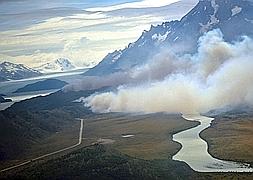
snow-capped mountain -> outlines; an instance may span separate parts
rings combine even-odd
[[[4,62],[0,64],[0,81],[11,80],[17,80],[26,78],[35,77],[41,75],[43,75],[38,71],[33,69],[26,66],[22,64],[16,64],[8,62]]]
[[[69,71],[75,69],[75,66],[73,65],[72,64],[68,59],[63,58],[59,58],[52,62],[47,63],[36,68],[34,68],[42,73],[46,73],[61,72]]]
[[[162,48],[168,48],[172,49],[177,53],[192,53],[196,52],[198,39],[205,33],[211,30],[219,28],[222,32],[226,41],[231,42],[238,39],[242,36],[246,35],[253,38],[253,0],[200,0],[196,6],[180,20],[165,22],[157,26],[151,26],[150,31],[144,31],[139,39],[135,42],[128,45],[128,47],[122,50],[117,50],[112,53],[110,53],[96,66],[83,74],[86,75],[102,75],[109,74],[114,72],[128,70],[134,66],[144,63],[155,55]]]

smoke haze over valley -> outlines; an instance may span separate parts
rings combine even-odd
[[[240,1],[204,0],[200,2],[179,21],[165,22],[157,26],[151,26],[150,31],[144,31],[139,39],[124,49],[110,53],[95,67],[85,73],[86,77],[77,83],[67,86],[65,90],[73,90],[94,89],[107,86],[113,86],[114,90],[98,94],[91,95],[90,97],[83,99],[85,106],[89,107],[93,112],[134,112],[153,113],[157,112],[180,113],[203,113],[214,109],[227,108],[243,105],[252,105],[252,85],[253,79],[251,71],[253,64],[251,60],[253,56],[252,51],[253,47],[252,38],[252,22],[248,20],[253,18],[251,1]]]
[[[236,106],[243,104],[252,105],[253,101],[253,76],[251,72],[253,65],[252,59],[253,57],[253,40],[247,37],[242,37],[241,40],[233,43],[228,43],[224,41],[223,36],[220,30],[216,29],[207,33],[199,39],[197,53],[192,55],[189,54],[179,55],[173,52],[173,48],[168,49],[164,49],[150,60],[143,66],[134,68],[131,72],[117,73],[100,78],[91,77],[92,81],[84,80],[67,88],[72,88],[77,90],[93,88],[95,89],[104,86],[118,86],[117,90],[93,95],[84,99],[85,105],[89,107],[95,112],[138,112],[151,113],[158,112],[181,113],[202,113],[213,109]]]

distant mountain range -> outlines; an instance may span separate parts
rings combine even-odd
[[[151,26],[150,31],[144,31],[137,41],[128,45],[128,47],[122,50],[117,50],[109,54],[96,66],[85,73],[83,75],[94,76],[104,75],[119,71],[126,71],[137,65],[143,64],[163,48],[170,48],[179,53],[196,53],[198,40],[203,34],[211,30],[219,28],[223,33],[225,41],[231,42],[237,40],[242,36],[246,35],[253,38],[253,0],[200,0],[198,4],[187,14],[180,20],[165,22],[157,26]]]
[[[34,77],[49,73],[63,72],[73,70],[76,68],[68,59],[62,58],[61,58],[49,63],[47,63],[36,68],[31,68],[26,66],[22,64],[16,64],[9,62],[6,61],[0,64],[0,82],[11,80],[19,80],[21,79]]]
[[[46,73],[63,72],[73,70],[76,68],[68,59],[64,58],[59,58],[52,62],[47,63],[36,68],[35,69],[42,73]]]
[[[16,80],[33,77],[42,75],[43,74],[38,71],[28,67],[22,64],[16,64],[8,62],[4,62],[0,64],[0,81],[12,80]]]

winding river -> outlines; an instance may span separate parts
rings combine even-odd
[[[229,161],[225,161],[212,157],[208,152],[208,146],[207,142],[202,139],[199,135],[203,130],[209,127],[213,119],[208,117],[197,115],[183,115],[183,118],[190,121],[199,121],[201,124],[196,127],[183,131],[173,135],[173,140],[181,144],[183,146],[177,154],[173,156],[173,160],[182,161],[186,163],[194,170],[198,172],[253,172],[253,168],[250,168],[248,164]]]

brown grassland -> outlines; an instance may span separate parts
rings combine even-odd
[[[148,160],[147,162],[158,159],[162,162],[166,161],[171,162],[172,156],[181,148],[180,144],[172,141],[172,135],[178,132],[198,125],[198,122],[188,121],[184,120],[180,115],[170,115],[161,113],[142,115],[136,115],[112,113],[112,114],[94,114],[84,117],[84,124],[83,141],[82,145],[76,148],[77,151],[81,150],[85,152],[85,146],[96,143],[100,138],[114,140],[104,146],[108,148],[129,156],[134,158]],[[212,155],[218,158],[253,163],[253,157],[252,151],[253,147],[253,118],[245,118],[239,117],[233,118],[219,117],[213,121],[212,126],[204,131],[201,135],[209,144],[209,150]],[[62,129],[63,130],[37,143],[32,147],[30,151],[20,157],[17,161],[22,162],[22,159],[28,159],[32,157],[60,149],[72,145],[76,143],[80,126],[80,121],[74,121],[71,125]],[[253,173],[197,173],[190,170],[190,167],[188,171],[192,173],[189,179],[253,179]],[[57,167],[57,162],[61,163],[64,156],[76,152],[74,149],[69,152],[65,152],[38,162],[35,162],[25,167],[13,171],[18,174],[29,173],[34,166],[38,168],[45,166],[49,167],[53,164]],[[135,136],[128,138],[123,138],[122,135],[130,134]],[[13,176],[11,171],[6,174]]]
[[[100,138],[107,139],[111,139],[115,141],[111,146],[122,153],[126,154],[130,156],[144,159],[148,160],[153,159],[166,159],[170,158],[179,150],[181,146],[177,143],[172,141],[172,135],[178,132],[198,125],[198,122],[192,122],[184,120],[180,115],[169,115],[158,113],[159,114],[137,115],[125,115],[109,114],[97,115],[85,120],[85,124],[84,135],[86,142],[93,142]],[[121,136],[126,134],[130,134],[135,136],[128,138],[124,138]]]
[[[209,145],[209,150],[210,154],[216,157],[223,159],[236,161],[247,162],[253,165],[253,117],[245,116],[246,117],[236,116],[233,117],[227,116],[223,117],[217,117],[212,123],[211,127],[203,131],[200,135],[205,139],[206,139]]]

